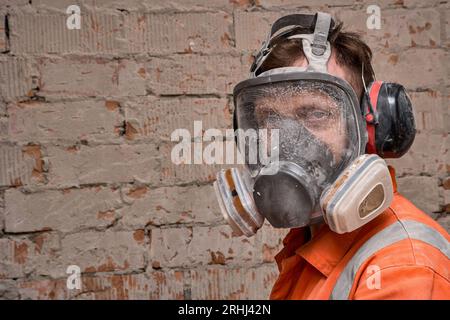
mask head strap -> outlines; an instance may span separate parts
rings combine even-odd
[[[378,113],[376,109],[376,103],[379,91],[381,86],[381,82],[376,80],[375,76],[372,72],[372,76],[374,80],[371,84],[373,88],[374,85],[375,90],[369,90],[366,85],[364,77],[364,63],[362,63],[362,67],[361,76],[364,89],[364,93],[368,106],[368,111],[364,110],[365,114],[364,114],[366,121],[369,125],[378,125]],[[373,100],[375,103],[375,105],[371,104]]]
[[[270,37],[275,37],[276,33],[283,29],[287,27],[301,27],[312,30],[314,26],[316,18],[316,15],[308,14],[291,14],[280,18],[274,22],[271,28]]]
[[[326,50],[327,46],[328,36],[331,24],[331,17],[328,13],[318,12],[317,15],[317,20],[315,25],[313,41],[311,45],[312,49],[312,53],[317,56],[323,55]]]
[[[308,66],[306,71],[311,72],[316,72],[327,73],[327,63],[331,54],[331,46],[328,40],[328,36],[331,23],[331,15],[320,12],[317,15],[317,20],[315,25],[314,34],[296,34],[288,37],[288,39],[293,39],[295,38],[302,39],[303,52],[308,61]]]
[[[261,48],[256,55],[250,70],[250,77],[255,77],[258,70],[278,42],[289,37],[289,35],[298,34],[314,34],[312,45],[313,54],[320,55],[325,54],[328,35],[330,29],[334,28],[334,22],[330,15],[326,13],[319,12],[316,14],[293,14],[282,17],[275,21],[267,38],[263,43]]]

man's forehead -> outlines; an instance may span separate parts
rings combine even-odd
[[[327,63],[327,69],[328,73],[332,75],[345,80],[350,84],[357,95],[359,97],[361,93],[361,89],[357,82],[355,84],[355,78],[352,72],[348,67],[340,65],[337,62],[335,50],[336,49],[332,48],[330,57]],[[294,61],[290,66],[301,67],[305,67],[309,64],[305,56],[302,56]]]
[[[329,108],[337,108],[338,106],[336,100],[331,97],[323,91],[316,89],[309,89],[304,91],[298,92],[279,94],[275,93],[273,94],[269,94],[256,100],[256,107],[264,107],[277,105],[281,106],[289,106],[293,105],[298,106],[321,106]]]

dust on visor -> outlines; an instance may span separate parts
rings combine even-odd
[[[314,46],[315,36],[311,35],[294,35],[302,39],[303,49],[309,63],[307,67],[287,67],[272,69],[239,83],[234,89],[235,120],[238,148],[245,160],[245,167],[221,170],[214,185],[223,216],[237,234],[251,236],[261,227],[265,218],[276,228],[291,228],[309,225],[325,220],[335,232],[341,233],[351,231],[373,219],[389,205],[392,192],[392,183],[384,160],[375,155],[364,155],[367,138],[363,118],[355,92],[347,82],[328,73],[326,67],[331,51],[328,40],[320,55],[315,54]],[[266,130],[265,134],[247,134],[262,131]],[[254,153],[256,143],[258,152],[256,157]],[[268,152],[262,157],[261,150]]]

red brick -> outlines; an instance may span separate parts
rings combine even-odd
[[[122,123],[123,119],[118,108],[112,110],[107,107],[104,100],[94,101],[88,100],[77,102],[56,102],[52,103],[30,102],[10,105],[8,108],[9,118],[9,133],[11,141],[32,142],[53,142],[62,141],[75,142],[80,140],[97,141],[113,141],[118,138],[117,129]]]
[[[94,187],[92,188],[57,190],[52,190],[33,193],[23,193],[16,189],[10,189],[5,192],[5,202],[6,206],[5,215],[5,227],[7,232],[29,232],[49,229],[65,232],[70,232],[77,231],[88,228],[104,228],[112,224],[118,216],[117,210],[121,205],[119,190],[113,190],[108,187]]]
[[[278,272],[275,265],[271,264],[265,264],[258,267],[252,268],[238,268],[228,269],[217,267],[212,267],[204,269],[194,269],[191,271],[192,299],[197,300],[229,300],[258,299],[265,300],[269,298],[269,295],[273,285],[277,278]]]
[[[57,253],[59,249],[59,236],[55,233],[42,233],[25,236],[10,236],[0,239],[0,278],[16,278],[23,277],[28,274],[41,275],[46,275],[54,271],[51,270],[51,262],[57,257]]]
[[[147,65],[147,70],[149,74],[149,87],[155,93],[163,95],[192,94],[215,94],[224,95],[231,92],[233,87],[241,80],[245,79],[247,70],[242,67],[241,59],[239,56],[221,55],[216,55],[204,56],[187,54],[189,55],[178,55],[167,58],[152,58]]]
[[[18,280],[18,291],[22,299],[37,299],[41,300],[54,299],[80,299],[84,300],[88,299],[103,300],[125,300],[172,299],[183,299],[183,274],[179,271],[172,271],[164,272],[156,271],[158,272],[118,275],[100,275],[96,276],[86,275],[81,275],[82,285],[80,290],[75,289],[69,290],[66,286],[66,278],[56,279],[44,279]]]
[[[396,168],[396,172],[398,176],[409,175],[416,175],[427,174],[438,175],[446,172],[448,164],[448,161],[441,155],[448,154],[448,136],[446,133],[436,134],[421,133],[416,135],[415,139],[411,148],[405,155],[398,159],[389,159],[388,163],[392,165]]]
[[[130,52],[147,52],[160,55],[171,53],[212,52],[229,51],[232,47],[232,16],[225,13],[198,13],[152,14],[134,13],[125,16],[125,37],[128,42]]]
[[[23,146],[18,146],[7,144],[0,144],[0,186],[17,186],[28,185],[38,183],[44,181],[43,172],[43,164],[42,155],[40,150],[40,146],[35,145]]]
[[[13,101],[25,99],[32,94],[32,91],[35,86],[32,77],[35,73],[35,72],[31,65],[33,63],[24,58],[4,56],[0,57],[0,94],[6,101]]]
[[[83,58],[79,57],[71,59],[54,58],[50,59],[42,59],[39,66],[41,75],[40,95],[49,96],[63,97],[72,96],[91,96],[104,95],[102,96],[114,95],[118,89],[118,63],[100,58],[96,59],[92,58]]]
[[[408,176],[404,177],[397,178],[398,191],[413,203],[420,209],[432,216],[434,216],[433,213],[440,211],[442,203],[440,197],[438,184],[438,180],[436,177],[416,176]]]
[[[430,90],[426,92],[411,92],[410,96],[413,106],[416,128],[419,133],[430,133],[437,134],[445,132],[444,119],[443,115],[445,114],[445,96],[439,92]]]
[[[220,222],[222,219],[213,188],[209,186],[166,187],[154,189],[150,189],[144,186],[135,188],[133,187],[127,187],[122,190],[126,202],[131,204],[119,210],[122,216],[120,223],[125,225],[134,229],[144,227],[148,224],[154,225],[158,225],[182,223],[199,223],[204,224]]]
[[[205,131],[210,128],[223,129],[232,127],[228,100],[224,99],[210,98],[175,98],[155,99],[143,98],[125,102],[125,113],[127,124],[127,139],[135,141],[159,141],[161,140],[170,141],[172,132],[178,129],[187,129],[193,137],[193,131],[194,121],[202,121],[202,126]]]
[[[77,186],[81,184],[132,182],[135,180],[148,183],[159,183],[158,179],[160,175],[159,154],[155,146],[150,144],[144,145],[124,145],[84,146],[77,147],[75,150],[69,148],[53,147],[48,147],[49,175],[49,183],[63,187]]]
[[[407,89],[411,90],[419,88],[434,88],[442,84],[446,80],[445,68],[442,68],[448,58],[448,54],[444,51],[440,49],[423,49],[414,48],[398,53],[383,53],[379,52],[374,55],[374,67],[378,79],[383,79],[383,81],[389,81],[403,84]]]
[[[57,258],[52,263],[49,269],[56,273],[52,276],[64,276],[68,265],[75,265],[79,266],[82,272],[94,273],[97,272],[119,272],[123,273],[127,272],[145,270],[146,265],[145,258],[146,252],[149,250],[147,241],[137,240],[134,235],[136,231],[116,231],[109,229],[105,231],[92,231],[80,232],[64,236],[61,240],[61,251]]]
[[[220,226],[216,227],[171,228],[167,229],[152,229],[152,245],[150,258],[152,262],[157,261],[161,267],[189,267],[197,265],[220,264],[233,264],[234,261],[239,264],[246,263],[248,264],[257,262],[255,255],[254,238],[246,239],[234,238],[231,231],[228,226]]]
[[[94,53],[101,52],[110,53],[119,51],[120,47],[120,40],[123,36],[123,32],[120,28],[122,18],[118,15],[106,15],[83,11],[81,13],[81,21],[80,29],[69,30],[66,25],[68,17],[64,9],[64,14],[38,14],[34,13],[26,14],[14,14],[9,17],[10,27],[13,31],[11,39],[11,51],[15,53],[77,53],[81,52],[86,53]]]

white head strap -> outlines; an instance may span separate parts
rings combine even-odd
[[[308,61],[308,66],[305,71],[312,72],[318,72],[327,73],[327,63],[331,53],[331,47],[329,41],[327,40],[332,20],[330,15],[322,12],[318,12],[313,34],[297,34],[287,37],[287,39],[302,39],[303,51]],[[286,31],[280,32],[284,29],[279,29],[276,36],[274,35],[270,36],[263,44],[263,46],[256,58],[255,64],[252,68],[250,77],[252,78],[256,76],[257,71],[264,61],[269,55],[273,47],[271,43],[274,38],[279,37],[278,33],[286,33]],[[283,72],[287,72],[290,67],[285,67]],[[292,23],[290,29],[292,29]]]

